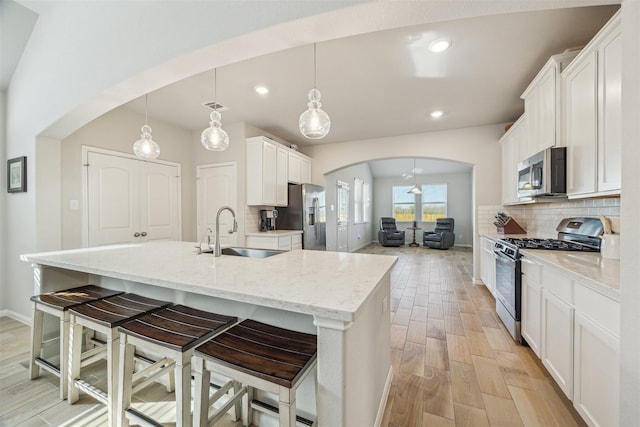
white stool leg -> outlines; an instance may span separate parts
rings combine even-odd
[[[279,413],[280,427],[296,427],[296,406],[295,404],[296,394],[295,390],[284,387],[280,387],[279,398]]]
[[[76,402],[79,398],[79,390],[75,385],[75,380],[80,377],[80,373],[82,354],[82,342],[83,326],[75,322],[75,316],[71,315],[70,330],[71,330],[70,337],[68,364],[68,402],[71,404]]]
[[[234,404],[233,417],[233,421],[236,421],[242,417],[242,399],[239,399],[235,405]],[[235,396],[240,390],[242,386],[243,385],[239,382],[234,380],[233,383],[233,392]]]
[[[242,413],[242,426],[250,426],[253,422],[253,411],[251,407],[251,403],[253,399],[254,392],[254,388],[250,386],[247,386],[247,391],[246,396],[242,399],[246,398],[246,404],[243,404]]]
[[[69,312],[65,310],[60,318],[60,348],[59,352],[60,356],[60,393],[63,400],[67,398],[68,388],[68,377],[67,377],[69,346]]]
[[[204,359],[198,357],[194,357],[193,362],[195,382],[194,391],[194,397],[193,426],[197,427],[208,426],[209,394],[210,373],[206,368]]]
[[[176,427],[191,427],[191,359],[192,351],[188,351],[180,356],[176,354],[175,377],[176,421]]]
[[[126,336],[121,338],[120,351],[120,358],[121,360],[118,375],[121,386],[118,391],[117,408],[117,427],[127,427],[129,424],[128,420],[125,415],[125,411],[131,406],[132,384],[134,365],[134,357],[135,347],[127,342]]]
[[[36,358],[40,357],[42,345],[43,329],[43,319],[44,313],[37,308],[37,304],[33,302],[32,317],[31,353],[30,364],[30,379],[35,379],[39,377],[40,373],[40,367],[35,362]]]
[[[109,425],[112,426],[116,425],[116,420],[118,419],[117,408],[118,379],[119,353],[119,332],[115,329],[110,329],[107,335],[107,362],[108,398],[108,413]]]

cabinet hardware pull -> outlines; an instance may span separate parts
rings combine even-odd
[[[139,232],[135,232],[134,235],[134,237],[139,237],[140,235],[140,233]]]

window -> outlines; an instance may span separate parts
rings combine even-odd
[[[365,223],[371,223],[371,192],[369,183],[363,183],[363,215]]]
[[[337,223],[344,223],[348,222],[349,212],[348,213],[349,190],[349,184],[338,180],[337,185]]]
[[[398,221],[415,221],[415,195],[407,192],[410,190],[411,186],[393,186],[393,217]]]
[[[447,184],[434,184],[430,185],[422,185],[422,221],[429,222],[434,222],[439,218],[447,217]]]
[[[364,223],[363,200],[363,181],[355,177],[354,182],[354,223]]]

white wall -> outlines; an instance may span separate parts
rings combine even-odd
[[[371,222],[355,224],[354,199],[354,179],[358,178],[364,182],[369,184],[369,197],[373,199],[375,194],[373,190],[373,178],[369,166],[365,163],[355,165],[345,168],[326,175],[324,183],[319,184],[325,186],[325,200],[327,209],[326,238],[327,250],[337,251],[337,181],[342,181],[348,183],[350,187],[349,200],[349,205],[348,248],[349,252],[353,252],[367,245],[374,239],[373,234],[373,223],[375,223],[375,216],[372,215]],[[332,205],[336,207],[333,211],[330,208]]]
[[[71,210],[69,204],[71,200],[79,200],[82,207],[82,176],[83,162],[81,154],[84,145],[132,154],[133,143],[140,138],[140,129],[144,124],[145,117],[121,108],[109,112],[76,131],[63,140],[61,146],[62,156],[62,188],[60,205],[62,214],[62,248],[67,249],[82,247],[82,209]],[[181,189],[182,197],[182,240],[195,241],[195,168],[193,163],[194,137],[191,132],[162,122],[150,120],[148,124],[152,127],[154,140],[160,145],[161,152],[158,159],[181,163],[182,183]]]
[[[0,189],[0,301],[5,301],[5,283],[7,279],[6,268],[6,263],[5,244],[7,240],[6,228],[7,224],[6,213],[6,200],[7,194],[1,186]],[[6,106],[6,97],[4,91],[0,91],[0,165],[6,165],[6,159],[5,154],[6,150],[6,135],[5,128]],[[5,308],[4,304],[0,302],[0,313],[4,307]]]
[[[313,158],[313,182],[321,180],[323,175],[343,167],[371,160],[389,158],[405,158],[424,157],[459,161],[474,166],[472,174],[472,206],[474,210],[480,205],[497,205],[501,203],[501,152],[498,140],[504,133],[504,125],[490,125],[445,131],[392,137],[333,144],[324,144],[307,147],[304,151]],[[473,240],[474,252],[474,276],[479,278],[479,241],[477,232],[474,228]],[[475,217],[471,220],[475,225]]]
[[[472,193],[472,174],[468,173],[431,175],[417,176],[415,182],[420,186],[426,184],[447,184],[447,216],[455,219],[454,231],[456,236],[455,245],[471,246],[473,242],[473,216]],[[414,180],[406,181],[399,177],[394,178],[378,178],[374,180],[374,201],[373,208],[374,218],[377,222],[381,216],[392,216],[392,187],[413,185]],[[426,222],[418,221],[417,226],[423,229],[416,231],[416,241],[422,245],[422,232],[434,230],[435,222]],[[405,238],[408,243],[412,240],[413,231],[405,228],[412,226],[412,222],[397,222],[398,228],[406,230]],[[416,195],[416,205],[419,210],[422,200],[421,195]],[[421,216],[418,210],[417,214],[418,220]]]

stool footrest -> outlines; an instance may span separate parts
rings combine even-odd
[[[143,389],[154,382],[155,380],[164,375],[169,371],[173,370],[175,363],[173,360],[167,359],[166,358],[159,361],[152,365],[145,368],[141,371],[136,373],[134,376],[134,381],[139,378],[144,377],[145,379],[139,383],[132,387],[132,393],[135,393]],[[156,369],[152,374],[147,376],[146,374]],[[165,365],[164,367],[160,367],[161,365]]]
[[[46,370],[55,375],[60,376],[60,368],[54,365],[48,361],[39,357],[34,360],[34,363]]]
[[[215,391],[213,395],[210,396],[209,401],[209,406],[213,405],[216,402],[225,394],[231,389],[233,385],[233,381],[229,380]]]
[[[261,412],[269,414],[277,417],[279,413],[279,409],[276,407],[258,400],[254,399],[251,402],[251,406],[252,408]],[[296,423],[305,426],[313,427],[314,422],[301,416],[296,415]]]
[[[125,412],[126,417],[134,424],[146,427],[163,427],[163,424],[158,423],[149,417],[142,413],[132,408],[128,408]]]
[[[247,393],[247,386],[242,386],[239,391],[232,396],[228,401],[215,411],[212,417],[208,421],[210,424],[219,421],[237,402],[239,400]],[[224,388],[223,386],[218,392]]]
[[[77,388],[104,404],[108,405],[109,400],[108,399],[108,394],[85,381],[80,379],[74,381]]]

